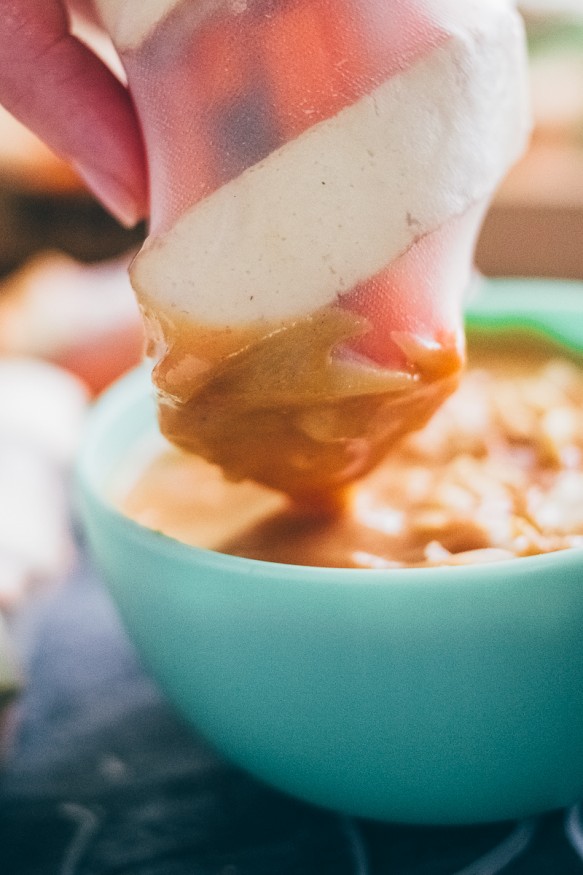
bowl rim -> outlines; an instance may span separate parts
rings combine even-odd
[[[376,569],[359,569],[290,564],[240,557],[186,544],[175,538],[136,522],[123,513],[107,495],[108,478],[104,473],[99,451],[101,441],[111,428],[139,406],[154,402],[154,391],[148,392],[150,367],[143,363],[124,375],[98,397],[89,411],[74,470],[75,487],[82,503],[92,502],[118,526],[130,540],[172,559],[191,565],[219,568],[241,575],[294,580],[310,578],[327,581],[390,586],[415,583],[433,586],[438,582],[477,583],[483,578],[490,580],[494,570],[521,579],[536,570],[537,574],[561,566],[583,565],[583,546],[534,555],[474,564]],[[574,310],[582,323],[583,284],[571,281],[519,280],[480,280],[477,293],[469,303],[466,322],[470,330],[483,329],[488,332],[533,333],[577,355],[583,355],[583,323],[579,329],[580,337],[562,337],[561,318],[568,318]],[[118,462],[130,445],[125,444],[117,454]]]

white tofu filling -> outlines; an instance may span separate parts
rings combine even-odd
[[[493,15],[483,14],[472,31],[455,30],[448,41],[408,70],[392,78],[348,108],[291,141],[187,211],[166,234],[149,238],[133,264],[132,277],[136,291],[165,308],[174,308],[202,324],[218,326],[294,318],[328,305],[360,282],[378,273],[422,236],[491,194],[507,168],[523,149],[529,129],[524,38],[518,16],[506,6]]]

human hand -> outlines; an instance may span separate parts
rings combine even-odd
[[[147,175],[140,129],[128,91],[103,62],[82,42],[70,32],[71,11],[81,5],[78,0],[0,0],[0,102],[60,155],[68,160],[105,207],[124,225],[132,226],[145,216],[148,208]]]

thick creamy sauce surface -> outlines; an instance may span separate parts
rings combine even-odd
[[[233,479],[250,478],[288,493],[303,503],[337,506],[349,484],[372,469],[403,434],[421,427],[457,385],[463,357],[453,337],[448,345],[426,345],[413,336],[402,336],[410,362],[401,370],[368,366],[355,357],[334,355],[332,350],[347,338],[359,336],[359,318],[339,309],[329,308],[284,327],[225,331],[192,329],[186,321],[166,328],[173,336],[166,353],[154,370],[154,381],[160,393],[158,411],[162,433],[175,445],[219,465]]]
[[[282,494],[249,481],[227,482],[218,466],[171,448],[164,448],[151,459],[116,500],[125,513],[137,521],[188,544],[246,557],[302,565],[360,568],[381,568],[486,562],[583,546],[583,368],[567,360],[544,354],[523,344],[511,355],[506,347],[487,354],[476,349],[460,387],[422,431],[410,436],[347,495],[344,508],[331,515],[298,509]]]

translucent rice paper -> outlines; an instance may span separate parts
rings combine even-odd
[[[470,278],[475,239],[487,202],[503,173],[523,149],[527,132],[524,41],[521,22],[509,0],[200,0],[95,0],[119,51],[144,131],[151,184],[151,232],[133,267],[132,278],[149,329],[162,430],[171,440],[218,463],[234,478],[250,476],[307,501],[328,501],[372,467],[404,432],[420,427],[455,386],[463,358],[462,300]]]

